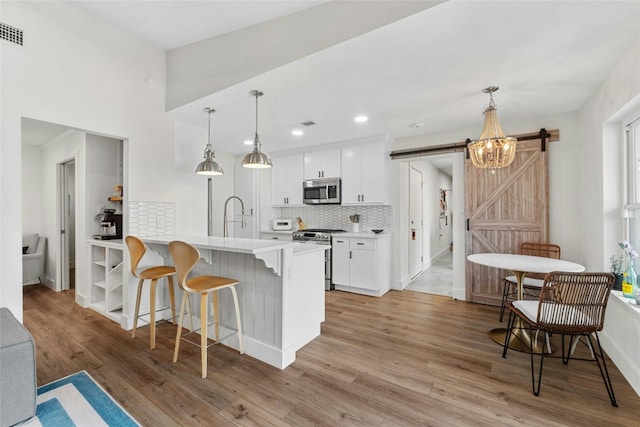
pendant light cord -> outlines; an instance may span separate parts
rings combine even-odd
[[[255,133],[256,137],[255,141],[257,141],[258,129],[258,105],[259,91],[256,91],[255,97],[256,99],[256,129]]]

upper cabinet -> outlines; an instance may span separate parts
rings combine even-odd
[[[333,178],[341,176],[341,152],[340,148],[336,148],[326,150],[309,152],[304,154],[304,179]]]
[[[272,206],[302,205],[303,160],[303,154],[290,155],[274,158],[274,164],[277,164],[272,169]]]
[[[342,204],[389,204],[388,180],[388,170],[386,145],[383,141],[366,144],[342,147]]]

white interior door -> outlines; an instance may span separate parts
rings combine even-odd
[[[59,229],[59,247],[57,259],[57,266],[56,270],[59,274],[56,285],[56,290],[60,291],[69,290],[71,281],[71,274],[72,270],[75,266],[75,161],[74,159],[58,164],[58,172],[59,176],[58,183],[59,211],[58,217]]]
[[[409,172],[409,243],[409,275],[412,279],[422,272],[423,268],[423,197],[422,189],[423,175],[420,171],[410,165]]]

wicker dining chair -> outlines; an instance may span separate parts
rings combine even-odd
[[[536,387],[534,364],[533,337],[538,330],[546,334],[560,334],[562,343],[562,361],[566,365],[571,357],[574,339],[585,337],[590,349],[599,369],[612,405],[618,407],[597,332],[603,330],[606,307],[616,277],[609,273],[582,273],[552,272],[545,277],[538,301],[530,300],[518,300],[511,302],[507,333],[502,355],[506,358],[508,339],[513,330],[516,317],[520,318],[529,327],[532,389],[534,395],[539,396],[545,351],[540,351],[540,364]],[[570,336],[569,342],[565,352],[565,336]],[[591,336],[595,336],[596,349]]]
[[[524,242],[520,244],[519,254],[523,255],[538,256],[556,259],[560,259],[561,251],[560,246],[555,244],[531,242]],[[527,273],[523,282],[523,293],[532,299],[537,299],[544,280],[545,274],[539,273]],[[502,322],[508,300],[514,300],[517,295],[517,279],[514,274],[503,279],[503,292],[500,312],[499,321]]]

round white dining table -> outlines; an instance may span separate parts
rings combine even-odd
[[[512,271],[517,279],[517,299],[523,299],[523,280],[527,273],[541,273],[546,274],[554,271],[573,272],[581,272],[585,270],[584,266],[573,262],[557,259],[527,255],[494,253],[482,253],[468,255],[467,259],[473,263],[495,268],[503,269]],[[523,326],[518,318],[514,327],[508,343],[509,348],[514,350],[526,352],[530,352],[530,337],[527,330]],[[504,345],[507,332],[507,328],[496,328],[489,331],[489,337],[499,344]],[[533,351],[540,353],[543,349],[545,343],[536,343],[533,347]]]

